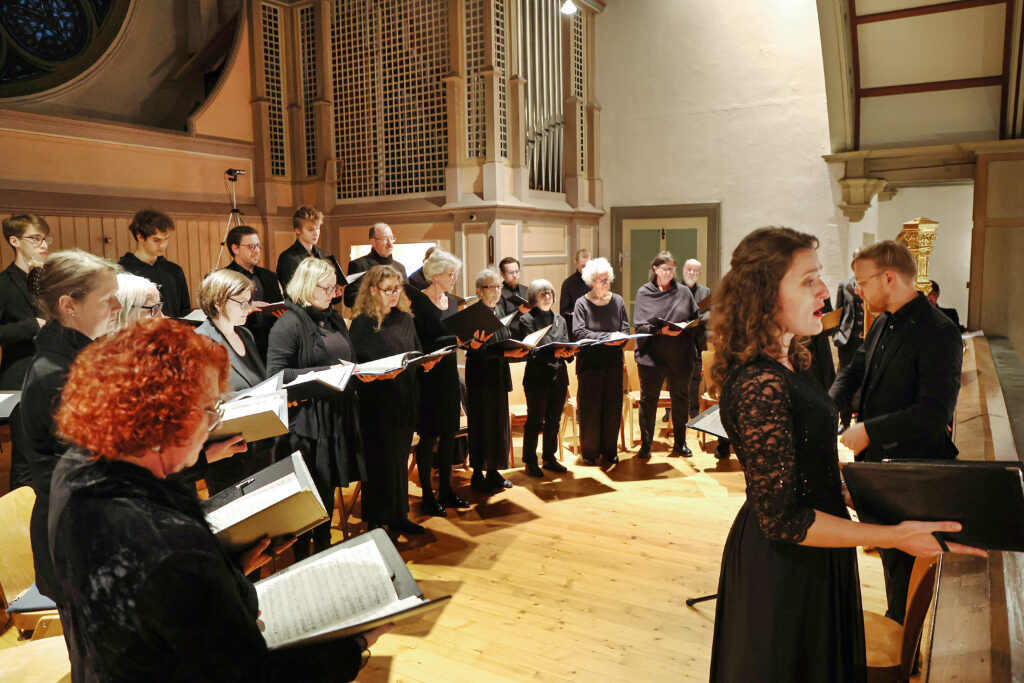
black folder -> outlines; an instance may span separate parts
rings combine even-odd
[[[482,301],[478,300],[477,302],[444,319],[443,323],[447,331],[463,341],[468,341],[472,339],[475,332],[480,331],[486,334],[494,333],[506,324],[494,314],[492,309],[488,308]]]
[[[927,462],[892,461],[880,463],[855,462],[843,464],[842,471],[860,520],[868,523],[895,524],[907,520],[960,522],[964,527],[960,532],[939,535],[944,539],[988,550],[1024,551],[1024,480],[1019,462]]]

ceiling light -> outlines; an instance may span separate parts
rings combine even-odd
[[[566,15],[570,15],[575,14],[578,10],[573,0],[565,0],[561,7],[561,13]]]

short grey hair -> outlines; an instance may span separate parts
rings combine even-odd
[[[606,273],[610,276],[610,282],[614,282],[614,273],[611,265],[605,257],[598,257],[588,261],[581,274],[584,281],[588,286],[592,286],[595,276]]]
[[[451,253],[436,248],[424,262],[422,267],[423,273],[428,282],[438,275],[448,272],[458,272],[462,266],[462,262]]]
[[[146,278],[126,272],[116,274],[118,287],[116,296],[123,308],[117,313],[116,321],[109,331],[113,332],[124,328],[130,323],[140,317],[139,311],[145,303],[149,292],[154,291],[159,295],[159,286]]]
[[[392,227],[388,224],[383,222],[379,222],[372,225],[369,230],[369,239],[375,239],[378,228],[382,230],[386,228],[389,229]]]
[[[536,306],[536,302],[540,295],[546,292],[550,292],[554,298],[555,291],[553,286],[547,279],[539,279],[532,281],[528,289],[527,297],[530,307]]]
[[[478,274],[475,281],[475,288],[480,289],[493,280],[502,281],[502,277],[498,272],[498,271],[492,268],[481,270]]]

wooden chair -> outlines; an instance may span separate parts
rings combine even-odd
[[[567,426],[571,424],[573,440],[574,452],[578,457],[580,453],[577,413],[577,402],[576,398],[578,390],[578,379],[574,368],[568,367],[569,385],[566,403],[563,409],[563,418],[560,426],[559,437],[559,459],[564,461],[563,452],[563,435]]]
[[[31,511],[35,501],[35,495],[31,487],[25,486],[0,497],[0,554],[0,598],[5,608],[17,598],[23,595],[34,585],[35,579],[33,559],[29,530]],[[21,633],[39,630],[39,636],[63,634],[56,608],[35,611],[10,614],[10,621]]]
[[[937,572],[937,557],[916,559],[909,584],[905,621],[903,625],[880,614],[864,610],[868,682],[873,683],[896,681],[908,681],[915,667],[926,616],[932,600]]]

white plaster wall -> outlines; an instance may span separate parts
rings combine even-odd
[[[836,207],[838,189],[822,156],[829,152],[827,109],[816,3],[798,0],[612,0],[596,21],[595,98],[602,108],[601,149],[606,211],[617,206],[722,202],[722,261],[724,273],[734,246],[752,229],[769,224],[782,224],[816,234],[822,242],[821,257],[831,291],[846,276],[850,238],[848,223]],[[610,216],[601,222],[600,253],[610,252]]]
[[[969,279],[971,244],[971,233],[973,226],[973,184],[901,188],[891,200],[877,202],[878,228],[877,239],[893,239],[900,231],[904,222],[919,217],[929,218],[939,223],[933,254],[929,263],[929,275],[941,286],[940,305],[957,309],[961,322],[966,324],[968,295],[967,283]]]

